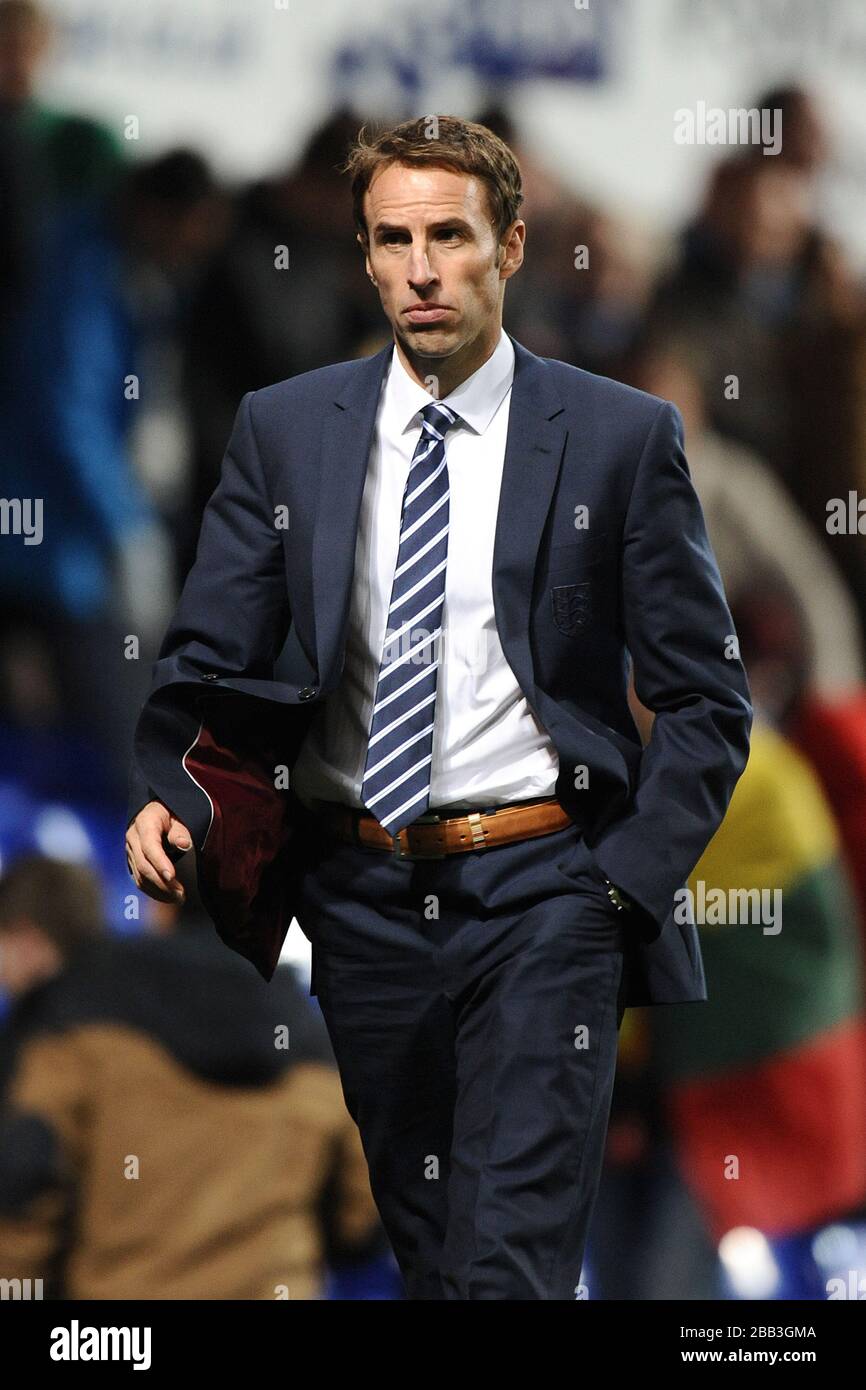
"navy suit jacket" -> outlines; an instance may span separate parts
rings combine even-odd
[[[628,919],[625,1002],[633,1006],[708,998],[692,909],[680,910],[675,897],[718,827],[747,760],[753,709],[730,612],[684,454],[682,420],[674,405],[605,377],[534,355],[513,339],[516,360],[492,567],[493,595],[499,640],[520,688],[558,751],[560,771],[554,794],[581,824],[596,865],[638,904]],[[217,486],[205,510],[196,558],[158,656],[135,736],[128,819],[152,798],[162,800],[193,833],[200,894],[221,938],[270,980],[295,910],[297,865],[292,846],[301,807],[285,786],[312,716],[338,685],[343,667],[358,518],[381,384],[392,344],[372,357],[335,364],[247,393],[240,404]],[[644,749],[626,700],[630,654],[638,697],[656,716]]]

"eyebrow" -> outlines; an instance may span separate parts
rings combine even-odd
[[[472,229],[469,223],[459,216],[446,218],[431,224],[428,230],[435,231],[446,228],[458,228],[471,233]],[[375,225],[373,231],[374,235],[392,232],[406,232],[407,228],[403,225],[381,222]]]

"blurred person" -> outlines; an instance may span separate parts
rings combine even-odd
[[[112,562],[126,578],[123,615],[134,614],[143,630],[159,625],[170,592],[164,572],[171,572],[154,495],[179,487],[177,475],[183,468],[186,429],[179,358],[180,327],[195,277],[223,232],[225,207],[207,164],[192,151],[176,150],[130,169],[115,197],[98,207],[70,214],[57,225],[53,247],[37,286],[21,313],[5,327],[2,342],[3,469],[8,496],[40,495],[54,517],[35,547],[7,547],[1,576],[8,595],[17,591],[28,604],[39,598],[75,619],[103,612],[111,603]],[[137,583],[143,560],[148,561],[149,587]],[[151,430],[158,435],[159,448],[147,445]]]
[[[830,497],[847,497],[849,489],[866,496],[866,284],[855,272],[839,243],[821,230],[824,211],[821,176],[830,161],[831,147],[824,116],[813,94],[793,83],[764,93],[758,106],[781,110],[784,136],[779,158],[803,173],[813,239],[811,270],[795,332],[786,337],[784,357],[792,410],[792,436],[788,477],[792,493],[817,533],[827,538],[827,504]],[[832,535],[829,542],[852,590],[866,632],[866,550],[859,535]],[[753,158],[759,158],[757,147],[752,147]],[[823,467],[814,466],[819,457]]]
[[[326,1262],[365,1261],[384,1247],[357,1131],[346,1114],[327,1035],[289,969],[279,971],[270,989],[220,949],[192,894],[188,911],[165,907],[154,935],[103,937],[96,879],[85,870],[32,857],[15,863],[0,882],[0,979],[17,1001],[5,1032],[5,1064],[0,1106],[0,1279],[42,1279],[50,1297],[74,1299],[320,1299]]]
[[[602,1178],[587,1247],[590,1269],[589,1296],[596,1300],[615,1301],[718,1300],[726,1296],[720,1262],[702,1206],[686,1182],[666,1111],[666,1091],[653,1071],[645,1010],[632,1010],[623,1024]]]
[[[509,328],[539,351],[556,343],[564,360],[589,371],[611,373],[629,348],[640,328],[650,290],[649,278],[641,268],[625,227],[599,208],[582,207],[564,198],[535,229],[539,242],[537,265],[508,312]]]
[[[116,785],[123,785],[132,711],[147,685],[146,665],[177,591],[171,531],[187,502],[190,439],[182,382],[182,323],[195,277],[225,229],[225,205],[208,165],[192,151],[175,150],[131,168],[110,200],[59,218],[36,282],[0,335],[0,464],[6,496],[21,507],[21,531],[0,548],[0,587],[7,623],[35,613],[61,659],[65,705],[71,717],[98,731],[113,755]],[[25,533],[24,515],[31,518],[30,536]]]
[[[829,158],[829,140],[817,105],[806,91],[792,85],[765,93],[757,104],[782,111],[782,146],[777,159],[762,158],[759,146],[748,146],[718,163],[710,175],[702,208],[683,233],[677,266],[659,282],[650,317],[682,327],[687,318],[703,336],[715,366],[708,407],[716,428],[758,451],[793,490],[813,525],[823,526],[823,513],[816,515],[797,489],[815,472],[814,459],[797,452],[808,413],[801,408],[801,378],[810,371],[802,356],[820,367],[821,351],[809,351],[808,343],[845,334],[850,324],[864,322],[864,292],[839,245],[823,225],[820,176]],[[846,373],[835,382],[831,373],[820,374],[821,384],[809,397],[822,396],[828,422],[835,413],[845,419]],[[849,465],[830,451],[834,473],[841,478]],[[829,439],[820,429],[810,435],[811,441]],[[739,391],[731,390],[731,377],[739,378]]]
[[[810,238],[802,174],[789,166],[773,167],[773,161],[755,162],[738,155],[719,163],[711,173],[702,210],[683,235],[680,259],[671,272],[662,276],[648,310],[649,324],[660,333],[687,327],[693,339],[702,343],[710,364],[707,405],[713,427],[762,455],[785,481],[790,473],[790,448],[793,436],[792,405],[787,388],[780,335],[793,331],[792,320],[801,298]]]
[[[759,1297],[803,1297],[819,1276],[814,1236],[821,1227],[863,1221],[866,1199],[866,1023],[864,1019],[864,949],[856,905],[834,818],[812,767],[762,714],[760,663],[747,662],[756,713],[749,761],[719,829],[688,879],[688,891],[708,904],[699,928],[708,981],[708,1009],[634,1010],[624,1026],[604,1171],[588,1249],[597,1277],[591,1295],[607,1299],[678,1300],[755,1296],[730,1233],[760,1233],[769,1243],[763,1271],[776,1267],[775,1284]],[[777,903],[778,925],[736,905],[758,893]],[[800,1236],[805,1242],[804,1260],[794,1276],[785,1269],[781,1242]],[[738,631],[746,631],[745,615],[737,610]]]
[[[556,357],[588,370],[611,374],[636,334],[651,290],[649,267],[641,264],[635,240],[615,218],[575,197],[555,170],[547,168],[519,137],[513,121],[503,109],[494,106],[478,117],[480,123],[493,129],[514,151],[521,168],[524,195],[523,212],[532,227],[531,253],[510,289],[503,319],[509,332],[536,354]]]
[[[735,603],[747,592],[754,594],[762,584],[790,594],[804,633],[804,679],[814,692],[829,700],[852,695],[864,685],[863,639],[858,610],[828,544],[823,545],[801,514],[790,494],[759,455],[712,429],[708,416],[706,394],[710,370],[701,344],[686,335],[647,339],[631,354],[628,379],[637,387],[675,402],[682,414],[689,451],[689,465],[729,601]]]
[[[820,1226],[863,1222],[866,1207],[866,900],[860,900],[833,806],[822,789],[822,767],[811,765],[779,727],[803,690],[802,641],[791,625],[790,600],[758,584],[730,596],[755,711],[749,760],[724,819],[687,881],[695,902],[705,902],[699,927],[711,1010],[632,1010],[622,1031],[604,1174],[588,1249],[596,1276],[592,1296],[634,1299],[690,1299],[752,1296],[734,1239],[724,1251],[720,1244],[727,1233],[759,1233],[769,1241],[764,1270],[775,1269],[775,1287],[763,1297],[822,1297],[814,1236]],[[788,1269],[785,1242],[800,1242],[799,1268]],[[857,780],[856,744],[848,744],[848,777]]]
[[[664,287],[667,293],[688,296],[728,293],[742,309],[751,311],[756,321],[771,326],[791,318],[805,292],[822,243],[821,235],[812,222],[806,173],[790,162],[754,159],[749,153],[738,152],[715,166],[709,177],[704,203],[696,219],[686,229],[682,239],[682,258],[673,281]]]
[[[778,729],[810,760],[833,812],[866,925],[866,692],[860,612],[839,568],[832,537],[824,541],[807,522],[788,491],[759,457],[709,428],[705,402],[706,362],[698,344],[686,337],[647,341],[632,358],[630,381],[641,388],[676,401],[683,415],[689,447],[689,465],[731,606],[749,600],[762,622],[752,621],[760,656],[756,669],[763,684],[760,699]]]
[[[0,118],[13,121],[18,132],[28,141],[32,155],[29,176],[44,182],[44,194],[52,200],[76,199],[96,195],[111,187],[123,166],[123,147],[117,135],[107,126],[87,116],[62,111],[42,101],[38,95],[38,76],[56,39],[55,26],[46,8],[32,0],[0,0]]]
[[[0,879],[0,989],[19,1001],[30,992],[40,988],[71,967],[79,955],[104,932],[101,890],[97,876],[87,867],[34,855],[21,857]]]
[[[862,631],[866,632],[866,522],[863,518],[863,501],[866,496],[866,295],[862,284],[855,284],[841,256],[835,265],[826,264],[825,284],[815,295],[813,307],[787,343],[786,362],[792,405],[793,436],[788,486],[821,541],[831,549],[836,563],[845,576],[858,609]],[[843,503],[846,512],[852,492],[860,508],[857,525],[846,520],[841,529],[831,526],[831,510]]]
[[[816,141],[811,159],[804,154],[776,161],[738,153],[714,169],[702,211],[684,234],[679,264],[658,283],[647,317],[650,329],[659,334],[687,331],[706,357],[705,406],[714,430],[761,454],[784,484],[819,538],[827,542],[828,502],[863,488],[866,435],[866,288],[854,273],[840,245],[821,227],[815,202],[816,162],[824,145]],[[861,536],[845,533],[832,537],[833,553],[849,584],[864,631],[866,627],[866,560]]]
[[[705,894],[708,914],[700,929],[711,999],[708,1009],[657,1011],[646,1020],[651,1037],[652,1067],[662,1089],[681,1172],[702,1210],[714,1244],[736,1228],[754,1229],[775,1240],[861,1217],[866,1209],[866,1021],[864,1017],[864,951],[859,916],[835,821],[814,771],[794,746],[761,716],[758,693],[750,759],[722,824],[688,880],[691,892]],[[734,895],[756,894],[773,903],[773,917],[732,911]]]
[[[509,148],[481,125],[444,115],[359,137],[349,157],[358,243],[394,339],[374,357],[339,363],[248,393],[241,403],[181,602],[167,633],[137,729],[131,770],[127,859],[136,885],[160,901],[183,895],[172,861],[195,845],[200,894],[222,940],[270,979],[293,915],[312,941],[312,981],[335,1049],[347,1106],[362,1134],[374,1196],[412,1299],[575,1298],[604,1139],[620,1021],[628,1005],[706,998],[694,925],[673,922],[672,896],[716,828],[747,757],[751,707],[730,613],[683,454],[681,417],[673,404],[528,351],[501,328],[504,292],[523,262],[520,171]],[[639,695],[657,716],[645,751],[627,705],[627,646]]]
[[[356,338],[379,327],[375,313],[355,275],[355,250],[348,221],[348,193],[339,170],[357,126],[346,112],[338,112],[311,133],[298,163],[239,191],[234,198],[235,219],[230,239],[209,266],[190,308],[188,389],[195,433],[196,471],[190,517],[198,517],[218,480],[220,464],[239,398],[262,383],[301,373],[346,356]],[[194,558],[196,532],[191,528],[184,541],[184,570]]]
[[[815,96],[804,87],[796,83],[789,83],[765,90],[753,104],[759,110],[767,110],[780,113],[782,137],[781,146],[775,158],[782,163],[788,163],[809,176],[818,176],[827,165],[830,154],[830,141],[823,112]],[[758,144],[747,147],[747,154],[754,159],[763,158],[762,147]]]

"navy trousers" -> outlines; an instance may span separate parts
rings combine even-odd
[[[622,1013],[624,917],[607,898],[603,878],[590,860],[577,826],[503,846],[421,861],[398,860],[386,852],[336,840],[312,820],[303,836],[297,917],[313,946],[313,984],[334,1049],[347,1108],[360,1129],[372,1190],[410,1299],[570,1299],[581,1297],[580,1277],[587,1230],[600,1179]]]

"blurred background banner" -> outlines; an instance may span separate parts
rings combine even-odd
[[[485,123],[513,147],[523,175],[526,260],[505,294],[504,328],[528,349],[675,401],[684,420],[688,464],[728,596],[755,705],[752,753],[723,823],[689,880],[698,901],[779,894],[781,931],[747,914],[699,921],[710,1001],[626,1012],[604,1174],[582,1282],[600,1299],[837,1298],[866,1287],[866,204],[866,6],[859,0],[348,0],[0,0],[0,1276],[43,1278],[54,1296],[117,1297],[401,1297],[316,1001],[309,996],[309,943],[295,924],[272,987],[224,948],[194,898],[182,913],[136,893],[124,859],[126,785],[134,726],[243,394],[306,371],[378,351],[390,337],[356,242],[343,160],[360,127],[446,112]],[[151,1184],[119,1181],[113,1158],[139,1146]],[[633,714],[645,742],[654,718],[631,691]],[[94,1202],[77,1229],[70,1216],[81,1197]]]
[[[670,229],[688,209],[717,150],[695,145],[684,159],[669,137],[676,108],[749,106],[758,88],[803,79],[825,104],[834,139],[821,193],[827,215],[861,264],[866,263],[866,10],[859,0],[586,0],[441,0],[432,12],[426,0],[320,0],[188,0],[180,7],[167,0],[57,0],[51,7],[63,39],[45,76],[45,93],[72,108],[100,115],[117,126],[127,114],[139,119],[141,148],[149,153],[172,143],[183,130],[226,176],[253,175],[300,151],[311,130],[334,106],[348,104],[361,118],[373,112],[398,119],[429,110],[476,110],[505,94],[527,140],[556,164],[566,185],[578,192],[591,190]]]

